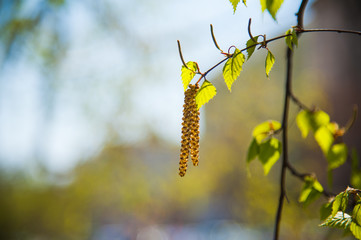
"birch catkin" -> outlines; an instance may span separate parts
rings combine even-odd
[[[185,174],[187,169],[187,164],[189,156],[191,158],[194,166],[197,166],[199,162],[199,112],[197,109],[197,105],[195,99],[196,94],[200,86],[196,85],[189,85],[189,88],[186,90],[185,95],[183,109],[183,113],[181,149],[180,155],[179,168],[179,174],[182,178]]]

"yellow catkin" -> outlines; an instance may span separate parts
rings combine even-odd
[[[200,114],[198,109],[197,111],[197,105],[195,99],[195,94],[194,95],[194,96],[191,103],[191,113],[192,111],[190,130],[191,137],[191,141],[190,146],[191,146],[191,150],[190,152],[192,161],[194,166],[198,166],[199,162],[199,122],[200,118],[199,116]],[[199,88],[197,84],[195,88],[195,93],[199,90]]]
[[[198,166],[199,144],[199,111],[197,110],[197,106],[195,100],[195,96],[200,86],[196,85],[189,85],[189,88],[186,90],[185,95],[183,109],[182,135],[180,156],[179,167],[179,174],[182,178],[185,174],[187,169],[187,163],[190,154],[194,166]]]

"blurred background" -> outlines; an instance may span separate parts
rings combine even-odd
[[[266,178],[259,162],[252,162],[248,174],[245,161],[253,127],[269,119],[281,120],[283,96],[286,45],[283,40],[268,45],[277,59],[268,81],[264,72],[265,51],[256,51],[251,60],[245,63],[243,71],[229,93],[221,77],[221,67],[211,73],[208,78],[217,88],[217,96],[201,109],[200,165],[196,168],[190,165],[184,178],[179,177],[178,168],[183,98],[183,90],[180,76],[181,62],[179,58],[176,40],[180,40],[185,60],[198,62],[201,70],[205,71],[222,59],[211,38],[208,24],[213,24],[218,43],[225,51],[231,44],[243,49],[248,38],[247,23],[252,16],[252,35],[267,34],[268,38],[280,35],[296,23],[295,14],[301,1],[285,0],[275,22],[268,13],[262,14],[259,1],[247,1],[247,7],[240,4],[235,15],[229,1],[209,0],[185,1],[107,0],[101,1],[81,0],[1,0],[0,8],[0,239],[92,239],[96,240],[125,239],[147,240],[210,239],[271,239],[279,191],[278,187],[280,163],[276,164]],[[360,67],[361,50],[359,37],[340,34],[315,33],[302,35],[296,53],[293,91],[307,106],[317,106],[330,114],[331,119],[343,126],[352,115],[353,104],[361,104]],[[320,228],[319,206],[327,200],[323,198],[307,207],[303,207],[297,200],[303,183],[287,174],[287,197],[281,227],[282,239],[338,239],[343,232]],[[361,2],[357,0],[311,0],[304,19],[307,28],[337,28],[361,30]],[[302,140],[294,120],[299,110],[296,106],[292,106],[290,116],[290,161],[302,172],[315,172],[323,185],[327,186],[327,163],[312,137]],[[349,183],[350,163],[334,171],[334,186],[327,187],[335,192],[344,190]],[[360,121],[356,120],[352,129],[344,138],[347,144],[360,150],[361,134]]]

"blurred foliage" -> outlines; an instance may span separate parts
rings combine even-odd
[[[139,228],[152,224],[179,225],[217,219],[232,219],[249,227],[271,232],[277,203],[278,181],[277,176],[278,162],[271,170],[272,174],[264,177],[261,163],[252,164],[248,174],[246,170],[246,157],[254,126],[268,119],[280,120],[283,97],[281,92],[284,82],[282,72],[284,64],[281,57],[273,66],[271,80],[265,80],[264,71],[264,57],[253,57],[232,89],[233,94],[229,94],[220,77],[211,81],[215,85],[219,85],[216,100],[209,103],[202,111],[203,126],[199,167],[189,169],[185,178],[180,178],[177,173],[179,152],[178,147],[156,140],[128,147],[118,144],[114,141],[105,146],[98,155],[90,159],[86,159],[68,173],[57,176],[40,166],[34,175],[24,172],[8,172],[4,168],[0,174],[0,239],[94,239],[104,227],[114,225],[120,229],[124,238],[135,239]],[[2,54],[3,62],[16,58],[18,52],[29,43],[36,45],[34,55],[41,56],[45,63],[54,66],[66,49],[66,35],[55,17],[46,31],[40,27],[49,24],[49,16],[56,16],[56,11],[66,7],[67,2],[60,0],[39,1],[39,5],[29,12],[20,11],[27,1],[0,1],[0,10],[3,17],[0,21]],[[291,203],[285,205],[285,212],[283,219],[285,239],[318,239],[321,233],[317,232],[317,224],[308,224],[312,221],[318,221],[318,207],[304,208],[297,202],[302,183],[290,177],[287,196]],[[321,162],[322,152],[313,156],[308,150],[315,150],[315,141],[311,138],[305,145],[300,145],[302,139],[294,121],[291,125],[290,134],[292,162],[302,170],[309,166],[308,172],[315,171],[321,183],[325,182],[326,177],[322,173],[327,166],[327,161]],[[318,103],[323,110],[327,101],[320,92],[321,86],[315,85],[323,77],[315,68],[296,69],[295,89],[297,95],[302,95],[306,104]],[[293,106],[290,117],[295,119],[299,111],[298,107]],[[284,50],[273,51],[277,57],[285,55]],[[354,182],[360,183],[355,174]],[[312,92],[308,89],[312,82]],[[320,205],[320,201],[311,204]],[[286,47],[281,43],[282,50]]]
[[[279,90],[283,83],[279,75],[282,64],[280,60],[274,67],[274,75],[271,81],[266,80],[263,71],[256,71],[257,67],[263,65],[261,56],[253,65],[249,65],[243,76],[232,90],[234,94],[230,94],[224,86],[218,88],[217,101],[210,102],[202,112],[203,126],[201,139],[200,165],[196,168],[190,168],[186,177],[180,178],[177,173],[178,163],[178,146],[171,146],[155,139],[151,141],[129,147],[121,146],[111,143],[102,150],[96,157],[84,161],[67,174],[56,176],[44,170],[30,177],[25,173],[17,173],[1,175],[0,186],[1,197],[0,216],[1,239],[88,239],[92,239],[106,226],[116,224],[124,236],[134,240],[139,228],[152,224],[171,224],[180,225],[192,222],[200,222],[215,219],[232,219],[249,227],[271,232],[277,201],[274,194],[278,191],[277,184],[277,163],[268,176],[263,176],[261,163],[250,165],[250,177],[246,170],[246,158],[248,145],[252,137],[252,130],[258,123],[271,118],[280,120],[281,109],[277,106],[283,100]],[[293,239],[305,239],[304,236],[319,236],[317,231],[305,233],[308,221],[319,218],[318,212],[308,208],[302,208],[297,201],[302,183],[290,177],[288,197],[291,204],[286,204],[284,217],[285,233]],[[293,161],[312,162],[314,158],[304,157],[307,151],[299,150],[292,150]],[[291,142],[297,142],[301,137],[294,123],[291,127]],[[309,101],[323,102],[322,95],[307,92]],[[296,88],[303,92],[304,86],[302,81],[297,81]],[[295,118],[299,109],[294,108],[291,115]],[[215,86],[223,81],[214,80]],[[317,165],[313,164],[315,168],[309,171],[317,170]],[[230,101],[234,104],[224,104]]]

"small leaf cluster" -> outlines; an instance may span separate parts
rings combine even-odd
[[[249,163],[257,157],[263,166],[264,170],[264,174],[267,175],[271,169],[274,164],[276,163],[280,156],[282,151],[282,147],[281,143],[278,139],[274,137],[276,131],[280,129],[281,125],[278,121],[270,120],[262,123],[256,126],[253,131],[253,138],[251,143],[248,149],[247,159],[247,163]]]
[[[323,210],[324,211],[323,216],[327,211],[329,214],[324,221],[320,226],[324,226],[331,227],[341,228],[351,232],[357,239],[361,239],[361,203],[360,190],[348,187],[347,189],[336,196],[333,200],[326,204]]]
[[[306,206],[310,204],[310,203],[314,201],[321,196],[322,191],[323,193],[323,188],[314,175],[309,175],[304,177],[304,184],[301,191],[299,198],[299,202],[303,203],[305,207]]]
[[[197,91],[195,99],[197,106],[198,111],[205,103],[206,103],[216,95],[216,89],[212,84],[212,83],[206,80],[205,80],[199,90]],[[183,85],[184,91],[186,91],[190,83],[195,76],[197,72],[199,72],[198,68],[198,64],[195,62],[190,61],[186,63],[187,67],[183,66],[182,65],[181,72],[181,77]]]
[[[340,128],[338,124],[334,122],[330,122],[330,118],[328,114],[323,111],[319,110],[310,111],[308,110],[303,110],[299,112],[296,118],[297,125],[301,132],[302,137],[305,138],[307,137],[310,131],[312,131],[314,137],[321,149],[328,162],[328,169],[329,171],[339,167],[344,164],[347,158],[348,154],[348,149],[345,143],[343,142],[342,137],[345,133],[345,128]]]
[[[261,7],[263,12],[266,10],[270,13],[273,19],[276,20],[276,15],[281,6],[283,2],[283,0],[260,0]],[[240,0],[229,0],[231,3],[233,7],[234,13],[235,13]],[[242,1],[246,7],[246,0],[242,0]]]
[[[288,47],[292,50],[293,50],[293,45],[298,46],[298,39],[296,30],[294,28],[290,28],[292,29],[287,30],[285,34],[286,35],[285,40]]]

